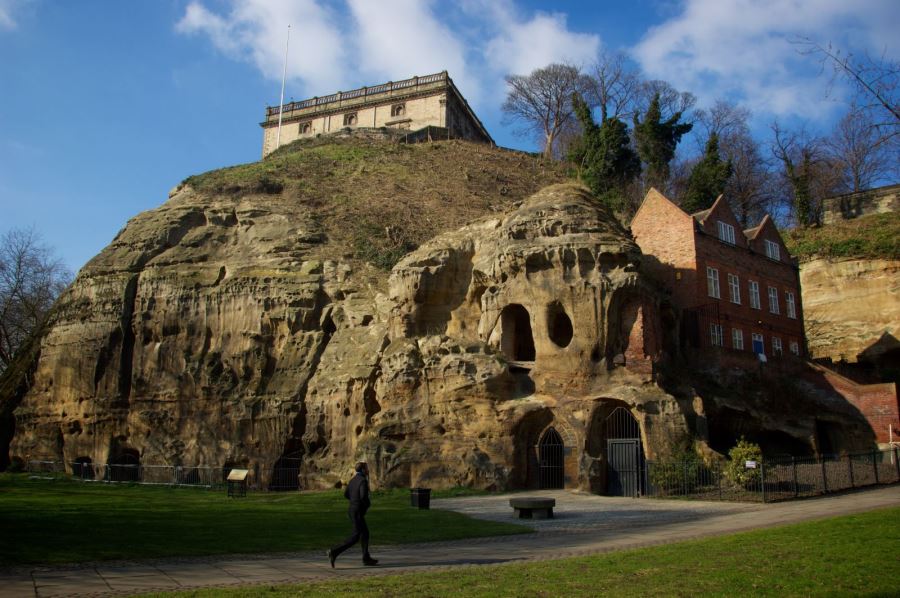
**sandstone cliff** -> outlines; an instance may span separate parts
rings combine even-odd
[[[629,420],[647,458],[662,456],[708,435],[704,401],[688,389],[675,398],[656,384],[657,367],[664,362],[658,293],[641,273],[642,256],[628,233],[580,185],[547,185],[564,179],[556,167],[524,155],[459,141],[407,147],[388,141],[350,139],[318,141],[286,147],[263,161],[187,179],[162,206],[133,218],[105,250],[85,266],[60,300],[31,369],[10,384],[3,404],[14,410],[15,428],[9,451],[14,458],[114,462],[127,458],[144,464],[248,466],[265,486],[278,466],[293,464],[305,489],[338,485],[355,459],[368,459],[378,484],[501,488],[534,486],[539,483],[538,444],[559,437],[565,485],[605,491],[608,440],[618,438],[617,417]],[[764,424],[808,437],[809,429],[767,413]],[[763,426],[746,405],[742,431]],[[734,402],[730,397],[709,397],[706,408]]]
[[[900,345],[900,261],[884,259],[816,258],[802,263],[800,270],[804,314],[810,354],[816,358],[824,357],[837,361],[855,362],[859,359],[876,359],[891,351],[897,352]]]

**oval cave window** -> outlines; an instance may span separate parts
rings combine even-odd
[[[553,303],[548,308],[548,331],[551,341],[558,346],[563,348],[569,345],[573,336],[573,328],[571,320],[563,308],[559,303]]]
[[[509,304],[501,311],[501,349],[508,358],[515,361],[535,361],[535,349],[531,326],[529,313],[521,304]]]

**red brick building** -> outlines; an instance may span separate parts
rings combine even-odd
[[[683,346],[708,348],[717,346],[738,351],[752,352],[770,357],[789,352],[801,356],[806,354],[798,268],[785,246],[771,218],[767,214],[758,226],[743,231],[728,204],[721,195],[710,209],[689,215],[655,189],[650,189],[631,223],[632,234],[644,254],[648,272],[671,291],[674,306],[681,311],[681,339]]]

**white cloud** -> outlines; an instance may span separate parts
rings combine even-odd
[[[601,43],[597,35],[571,32],[562,13],[522,15],[510,0],[462,0],[459,4],[428,0],[344,0],[338,4],[319,0],[227,0],[225,10],[213,11],[211,1],[192,0],[175,29],[180,33],[205,35],[217,50],[232,58],[253,63],[266,78],[280,80],[287,23],[292,24],[288,93],[296,97],[322,95],[363,85],[447,70],[472,104],[500,105],[504,94],[503,76],[512,73],[525,73],[553,62],[565,61],[581,64],[592,61]]]
[[[821,116],[809,110],[827,110],[827,103],[809,102],[810,98],[822,98],[825,81],[815,60],[797,53],[798,47],[790,41],[802,35],[823,43],[832,42],[850,47],[859,44],[879,52],[894,44],[893,52],[897,50],[890,24],[900,23],[900,5],[894,0],[863,0],[854,3],[838,0],[685,0],[681,13],[649,31],[633,51],[648,76],[667,80],[678,88],[693,91],[706,104],[718,97],[729,96],[742,101],[756,112],[780,115]]]
[[[17,14],[32,0],[0,0],[0,30],[12,30],[18,27]]]
[[[232,2],[232,10],[224,16],[212,12],[199,2],[189,4],[183,17],[176,25],[176,31],[186,34],[205,33],[217,49],[230,57],[251,62],[267,78],[277,80],[281,79],[288,26],[292,25],[288,65],[288,78],[301,81],[308,88],[327,93],[339,89],[349,81],[351,74],[346,67],[346,40],[338,26],[337,17],[313,0],[242,0]]]
[[[601,44],[599,35],[573,32],[569,30],[566,15],[561,13],[538,13],[527,20],[518,15],[511,4],[500,2],[490,8],[490,17],[494,24],[495,32],[485,48],[485,54],[489,65],[493,70],[505,74],[528,74],[535,69],[556,62],[565,62],[581,66],[586,65],[596,59]]]
[[[382,0],[375,2],[368,0],[347,0],[355,23],[354,43],[357,54],[357,68],[372,82],[376,81],[405,78],[415,75],[424,75],[446,70],[471,100],[479,95],[480,85],[467,65],[466,48],[458,36],[434,15],[434,0]]]

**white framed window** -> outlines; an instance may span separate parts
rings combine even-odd
[[[758,282],[750,280],[749,284],[750,306],[755,309],[761,309],[759,286]]]
[[[765,350],[764,341],[763,335],[758,333],[752,333],[752,344],[753,352],[757,354],[764,354]]]
[[[710,323],[710,341],[712,346],[724,346],[724,339],[723,328],[721,324],[716,324]]]
[[[799,351],[799,343],[795,341],[791,341],[789,344],[790,350],[791,353],[795,355],[799,356],[800,352]]]
[[[770,313],[779,314],[780,312],[778,296],[778,292],[777,288],[773,287],[768,287],[768,293],[769,309]]]
[[[722,221],[717,221],[718,235],[719,239],[723,241],[731,244],[735,244],[735,231],[733,226]]]
[[[776,243],[772,241],[768,240],[764,240],[764,243],[766,256],[774,260],[780,261],[780,246]]]
[[[778,337],[772,337],[772,347],[773,355],[781,355],[783,351],[782,340]]]
[[[717,269],[709,267],[707,267],[708,295],[715,298],[720,298],[719,274]]]
[[[786,299],[786,303],[787,317],[791,318],[796,319],[796,306],[794,293],[790,291],[785,291]]]
[[[730,299],[732,303],[739,304],[741,303],[740,292],[740,286],[739,277],[736,275],[730,273],[727,275],[728,279]]]
[[[738,350],[744,350],[743,334],[742,330],[734,328],[732,330],[732,345],[733,349]]]

